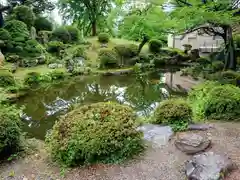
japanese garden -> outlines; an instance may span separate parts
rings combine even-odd
[[[240,180],[240,174],[240,13],[240,1],[235,0],[69,0],[5,0],[0,2],[0,180],[36,180],[40,179],[65,180],[135,180],[139,179],[146,180]]]

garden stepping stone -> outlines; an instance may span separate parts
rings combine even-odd
[[[187,161],[185,167],[186,172],[185,170],[186,175],[189,180],[219,180],[224,178],[226,174],[233,170],[235,167],[233,163],[229,157],[225,155],[216,154],[213,152],[205,152],[207,153],[197,154],[199,155],[194,155],[191,160]]]
[[[206,149],[210,146],[211,142],[212,141],[205,136],[201,136],[196,134],[188,133],[182,133],[184,134],[179,134],[176,140],[175,141],[175,145],[178,149],[187,154],[193,154],[204,151]]]

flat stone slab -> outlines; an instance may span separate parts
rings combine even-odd
[[[229,157],[224,155],[216,154],[213,152],[205,152],[207,153],[197,154],[199,155],[194,155],[191,160],[187,161],[185,167],[186,171],[186,175],[189,180],[220,180],[224,178],[226,174],[233,170],[235,166]]]
[[[190,133],[183,133],[178,135],[176,140],[175,141],[175,145],[178,149],[187,154],[195,154],[203,151],[209,147],[211,143],[211,140],[208,139],[208,137]]]
[[[213,128],[213,125],[203,124],[190,124],[188,128],[188,130],[196,130],[203,131],[208,130]]]
[[[155,145],[159,147],[168,143],[170,139],[173,134],[172,128],[169,126],[164,126],[149,124],[145,124],[139,127],[138,126],[138,130],[143,132],[144,135],[144,139],[148,141],[153,143]]]

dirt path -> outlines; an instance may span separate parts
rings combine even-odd
[[[175,148],[173,144],[174,137],[167,145],[160,148],[149,148],[142,157],[123,165],[99,165],[86,168],[76,168],[64,173],[65,177],[61,177],[61,169],[51,163],[47,156],[46,152],[43,148],[43,144],[39,147],[40,151],[33,153],[35,154],[22,159],[18,160],[10,164],[3,164],[0,168],[0,175],[1,179],[6,180],[10,179],[17,180],[55,180],[59,179],[70,180],[74,180],[78,179],[85,180],[185,180],[184,169],[184,162],[191,157],[182,153]],[[240,166],[240,123],[213,123],[215,128],[204,132],[197,132],[195,133],[206,134],[212,138],[212,146],[211,151],[222,153],[227,153],[238,166]],[[230,180],[240,180],[240,172],[237,170],[225,179]]]

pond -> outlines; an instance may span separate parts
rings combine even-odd
[[[24,112],[21,116],[24,123],[24,131],[26,131],[30,137],[34,137],[40,139],[44,139],[47,131],[51,129],[55,122],[61,115],[66,113],[73,104],[79,104],[81,105],[106,101],[115,101],[132,106],[136,111],[139,116],[145,116],[150,114],[162,99],[166,98],[174,92],[169,92],[169,88],[165,85],[159,85],[160,76],[164,79],[163,72],[153,74],[150,78],[149,83],[139,83],[134,75],[110,76],[104,76],[80,77],[76,77],[50,86],[29,91],[27,96],[20,98],[17,104],[25,106]]]

